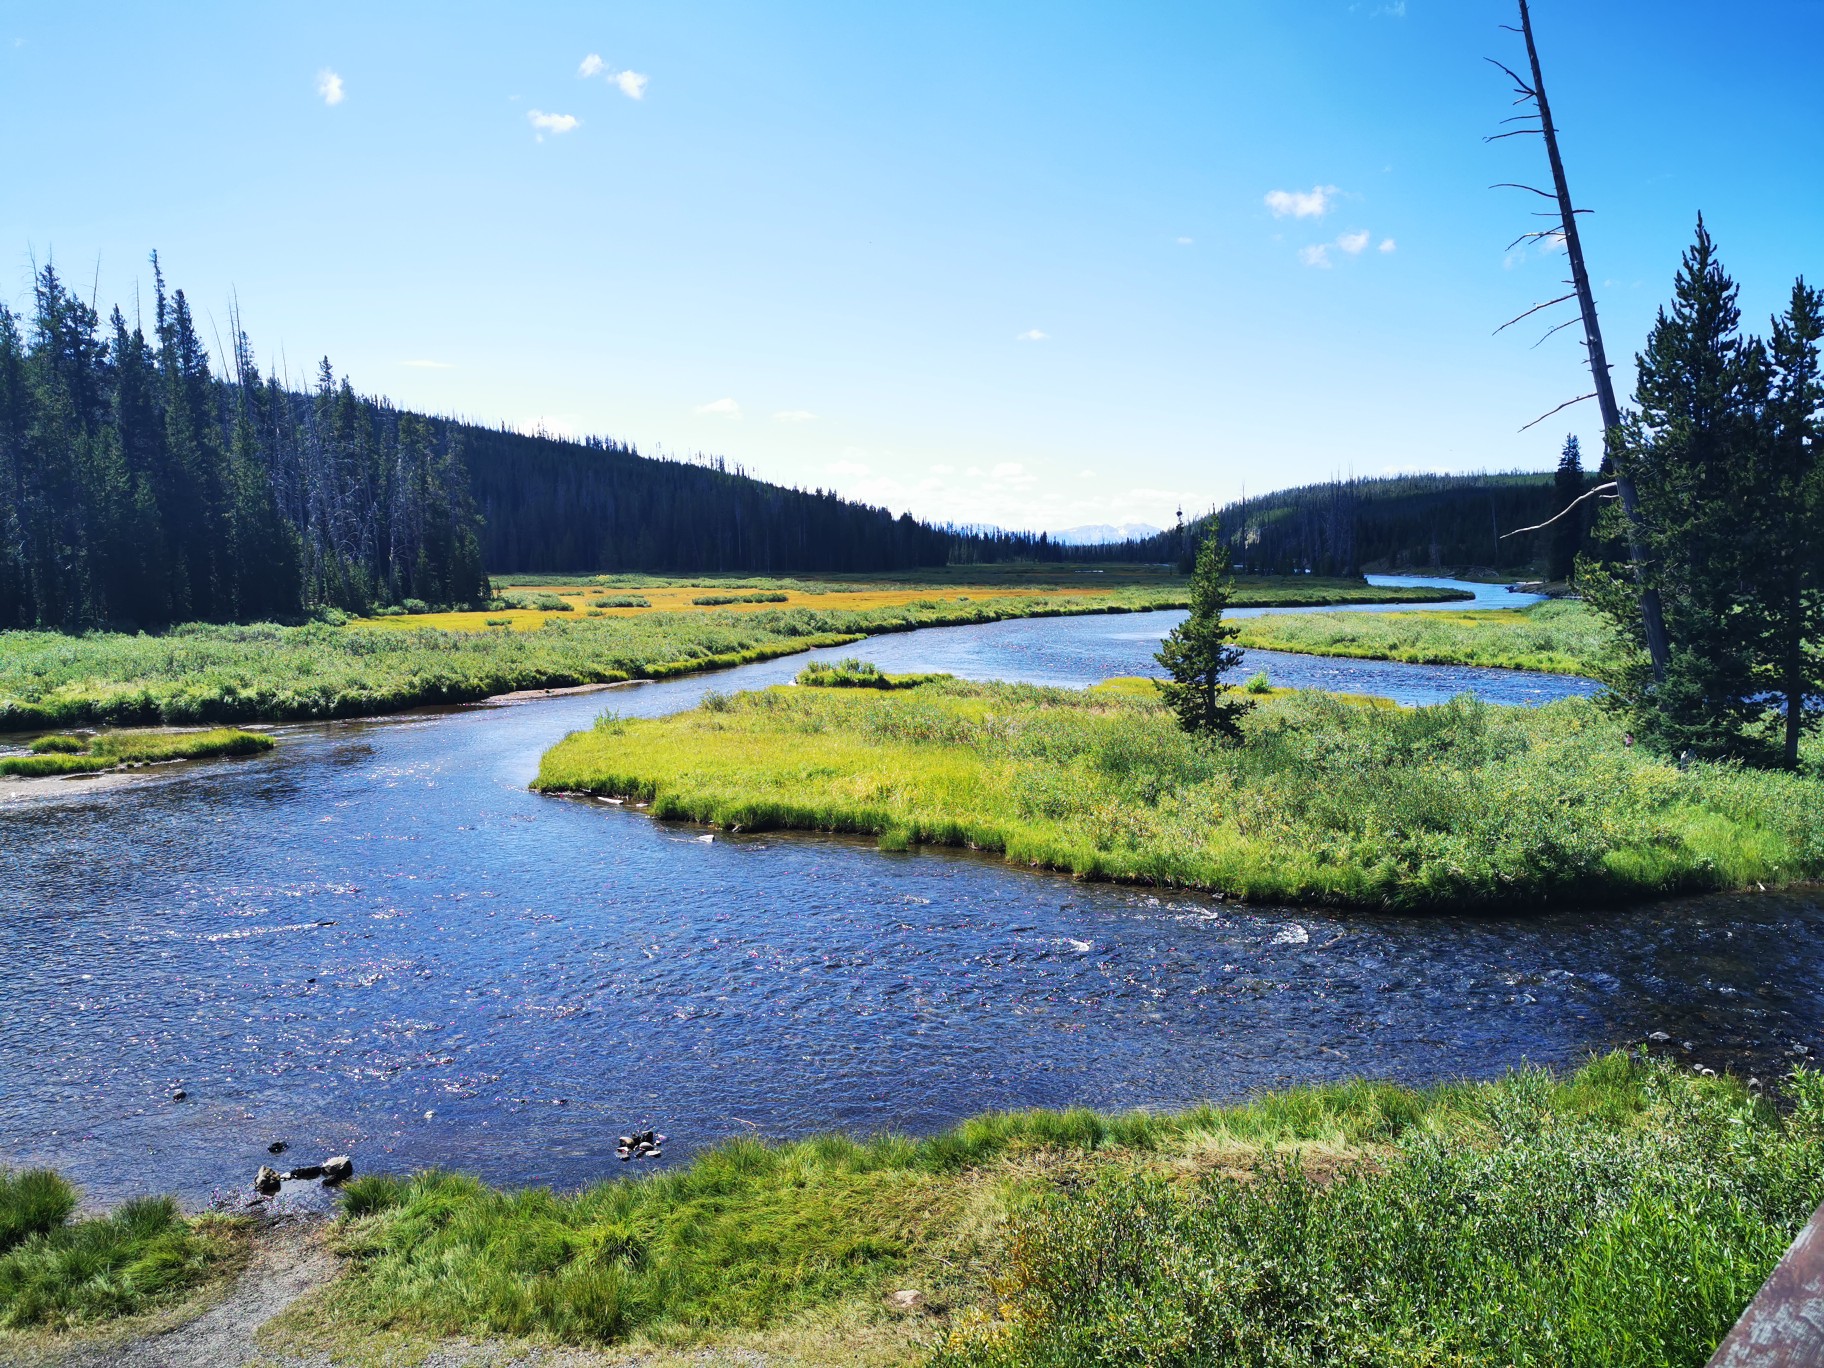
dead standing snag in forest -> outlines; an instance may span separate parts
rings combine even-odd
[[[1536,306],[1505,324],[1497,332],[1541,310],[1575,298],[1579,307],[1594,390],[1551,411],[1594,397],[1598,400],[1605,431],[1606,466],[1615,473],[1614,483],[1628,521],[1629,557],[1636,582],[1641,585],[1640,606],[1643,633],[1655,678],[1663,680],[1668,657],[1667,638],[1658,590],[1646,582],[1638,527],[1641,520],[1635,488],[1618,453],[1621,418],[1585,263],[1576,218],[1581,211],[1573,206],[1544,83],[1527,0],[1518,0],[1521,26],[1529,60],[1530,82],[1499,61],[1492,62],[1514,81],[1519,104],[1530,103],[1536,112],[1515,116],[1509,121],[1537,124],[1491,135],[1488,142],[1531,132],[1543,136],[1553,180],[1553,191],[1508,182],[1494,188],[1519,188],[1557,202],[1558,225],[1522,235],[1517,242],[1561,237],[1570,263],[1572,293]]]

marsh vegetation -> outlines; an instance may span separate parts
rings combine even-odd
[[[1408,709],[1315,693],[1257,694],[1235,745],[1186,734],[1147,682],[1081,691],[946,680],[907,690],[777,688],[717,698],[715,706],[656,720],[617,720],[570,736],[544,756],[536,786],[649,799],[653,814],[745,830],[792,828],[875,834],[886,850],[924,843],[974,847],[1079,875],[1189,887],[1260,900],[1411,909],[1606,901],[1666,893],[1800,882],[1824,874],[1823,788],[1814,756],[1806,773],[1760,773],[1729,764],[1672,764],[1627,746],[1622,726],[1592,703],[1575,699],[1539,708],[1502,708],[1462,697],[1443,705]]]

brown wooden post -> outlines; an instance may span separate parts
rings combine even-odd
[[[1708,1368],[1820,1368],[1824,1363],[1824,1205],[1801,1231],[1753,1301],[1710,1359]]]

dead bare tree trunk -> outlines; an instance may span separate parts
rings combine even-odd
[[[1588,360],[1605,429],[1605,450],[1628,523],[1629,554],[1635,580],[1639,584],[1643,633],[1656,680],[1663,681],[1669,653],[1661,601],[1657,589],[1647,583],[1640,534],[1641,515],[1634,483],[1625,470],[1620,447],[1621,420],[1584,258],[1573,204],[1546,93],[1527,0],[1517,0],[1531,72],[1531,85],[1516,77],[1517,87],[1535,104],[1553,178],[1554,194],[1561,218],[1557,231],[1562,233],[1571,268],[1573,289],[1581,312]]]

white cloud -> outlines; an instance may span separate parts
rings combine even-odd
[[[578,67],[578,78],[590,78],[601,76],[630,99],[641,100],[649,80],[648,75],[629,70],[617,70],[610,68],[599,54],[589,53]]]
[[[845,459],[829,463],[825,467],[826,473],[840,477],[864,476],[872,473],[872,467],[864,462]]]
[[[1270,191],[1265,197],[1265,204],[1275,217],[1292,217],[1296,218],[1321,217],[1330,211],[1332,200],[1341,193],[1336,186],[1315,186],[1310,192],[1277,190]]]
[[[341,104],[345,97],[344,81],[334,70],[326,68],[317,73],[316,92],[326,105],[332,107]]]
[[[772,415],[774,421],[785,423],[799,424],[814,421],[817,415],[807,410],[786,410],[777,412]]]
[[[1180,236],[1176,238],[1177,245],[1188,246],[1193,245],[1194,239],[1189,236]]]
[[[557,135],[568,133],[580,125],[580,119],[574,115],[547,113],[534,109],[527,112],[528,120],[537,131],[538,140],[542,142],[546,134]]]
[[[1382,240],[1378,249],[1382,254],[1393,254],[1396,250],[1396,242],[1391,236]]]
[[[1300,259],[1307,267],[1322,268],[1328,269],[1332,264],[1329,255],[1329,244],[1316,244],[1301,248],[1299,252]]]
[[[1364,229],[1341,234],[1336,240],[1336,245],[1345,252],[1351,255],[1358,255],[1367,248],[1371,240],[1370,232]]]
[[[1015,340],[1030,342],[1041,342],[1049,340],[1049,335],[1036,327],[1018,335]]]
[[[696,412],[700,414],[726,417],[738,419],[743,416],[741,407],[738,401],[731,397],[725,397],[696,407]]]
[[[455,368],[454,363],[450,363],[426,359],[410,359],[400,363],[408,367],[426,369],[441,370]]]

